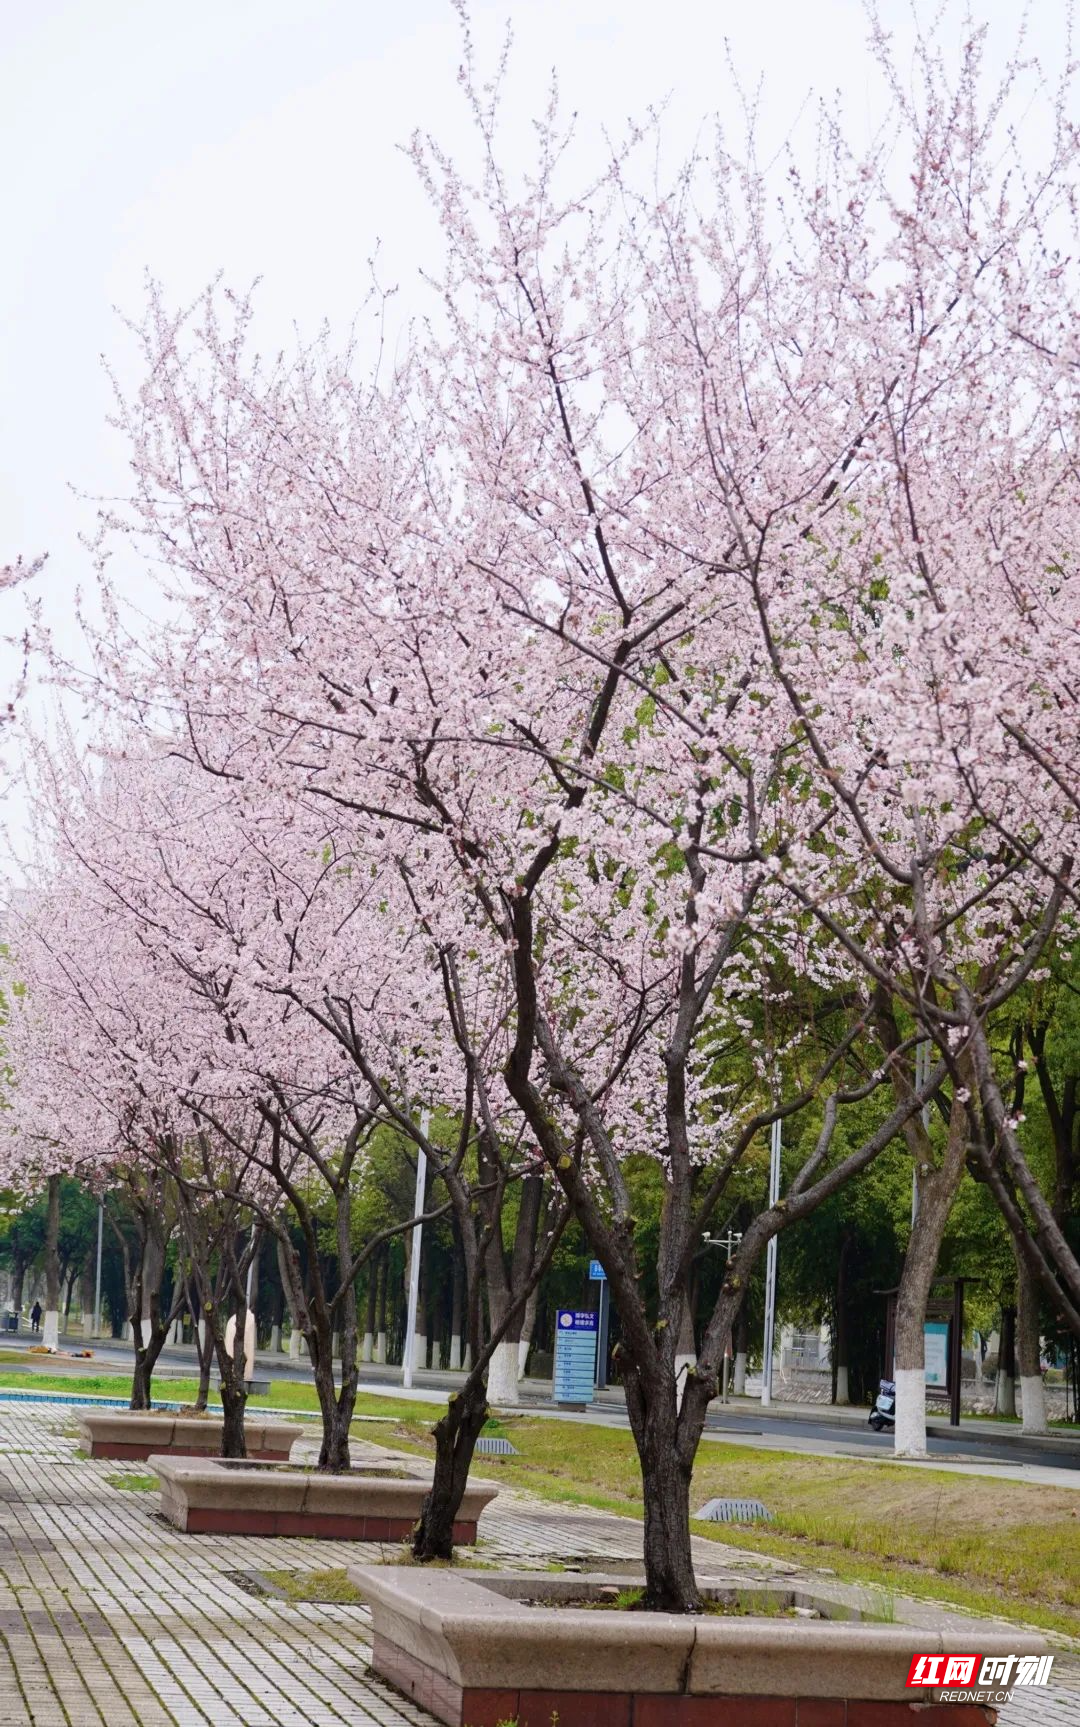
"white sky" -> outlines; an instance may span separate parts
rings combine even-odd
[[[102,495],[124,489],[124,453],[104,424],[109,398],[99,356],[125,354],[114,306],[139,313],[145,269],[162,280],[171,299],[190,297],[219,269],[238,287],[261,275],[260,317],[273,337],[286,339],[293,320],[309,330],[324,316],[343,326],[364,298],[369,254],[380,242],[382,278],[399,283],[401,315],[424,303],[416,269],[434,242],[434,224],[399,146],[420,125],[455,152],[469,150],[469,121],[456,82],[460,36],[447,0],[0,0],[0,138],[2,142],[0,310],[0,563],[48,549],[47,608],[60,630],[69,629],[74,591],[88,576],[77,532],[94,514],[69,488]],[[541,107],[550,70],[557,65],[565,104],[580,114],[582,155],[603,124],[618,132],[626,117],[668,97],[668,129],[677,143],[731,98],[724,69],[726,37],[747,86],[766,74],[765,121],[774,136],[784,132],[809,92],[843,90],[853,129],[874,124],[876,95],[859,0],[492,0],[473,0],[474,33],[482,63],[492,63],[507,15],[515,26],[514,111],[521,121]],[[1052,73],[1060,56],[1065,0],[1035,0],[1029,43]],[[975,18],[990,24],[1003,49],[1015,38],[1015,0],[970,0]],[[903,30],[911,14],[907,0],[881,0],[882,15]],[[919,15],[933,16],[937,0],[914,0]],[[18,625],[13,604],[0,634]]]

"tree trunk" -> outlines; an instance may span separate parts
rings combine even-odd
[[[206,1410],[208,1406],[214,1347],[213,1337],[203,1318],[195,1326],[195,1336],[197,1356],[199,1367],[199,1379],[196,1406],[197,1410]]]
[[[925,1337],[926,1310],[952,1195],[928,1177],[919,1186],[919,1211],[913,1224],[896,1304],[893,1380],[896,1386],[895,1452],[897,1456],[918,1457],[926,1456]]]
[[[951,1207],[964,1172],[968,1133],[967,1106],[954,1099],[950,1112],[947,1142],[939,1166],[935,1166],[929,1137],[919,1121],[909,1124],[914,1151],[916,1207],[896,1305],[894,1377],[896,1391],[894,1448],[896,1456],[926,1457],[925,1338],[926,1308]]]
[[[167,1337],[167,1326],[161,1323],[160,1288],[164,1269],[165,1247],[160,1221],[147,1212],[144,1218],[144,1233],[137,1277],[130,1292],[132,1336],[135,1357],[130,1408],[149,1409],[152,1403],[152,1374]]]
[[[449,1399],[447,1411],[435,1427],[436,1458],[432,1485],[423,1503],[413,1537],[412,1552],[417,1561],[450,1560],[453,1555],[453,1529],[465,1490],[476,1441],[488,1416],[488,1402],[482,1375],[469,1377],[461,1391]]]
[[[495,1346],[489,1364],[487,1380],[488,1401],[495,1407],[515,1407],[519,1401],[518,1378],[518,1338],[505,1338]]]
[[[152,1364],[148,1364],[146,1351],[137,1348],[133,1373],[129,1407],[133,1410],[149,1410],[151,1406],[151,1394]]]
[[[845,1238],[841,1244],[838,1267],[836,1299],[836,1320],[833,1351],[835,1372],[834,1389],[834,1404],[845,1407],[850,1402],[849,1385],[849,1345],[846,1265],[851,1246],[851,1238]]]
[[[494,1195],[484,1202],[490,1233],[484,1256],[491,1335],[501,1332],[501,1340],[491,1360],[488,1376],[488,1396],[491,1403],[501,1406],[513,1406],[519,1402],[520,1342],[525,1322],[525,1305],[518,1300],[526,1290],[533,1267],[545,1196],[544,1177],[537,1173],[523,1178],[513,1246],[508,1265],[503,1246],[501,1220],[496,1221],[494,1211],[499,1202]],[[517,1306],[511,1319],[506,1321],[516,1301]]]
[[[245,1359],[246,1307],[241,1306],[236,1315],[232,1352],[227,1347],[216,1303],[208,1321],[207,1329],[211,1332],[219,1369],[219,1388],[223,1412],[221,1457],[243,1459],[247,1456],[244,1418],[247,1394],[245,1380]]]
[[[14,1261],[12,1273],[11,1296],[11,1308],[14,1313],[21,1315],[23,1303],[25,1278],[27,1268],[25,1259],[18,1258]]]
[[[1018,1282],[1018,1305],[1016,1335],[1016,1350],[1021,1392],[1021,1412],[1024,1433],[1043,1434],[1048,1431],[1046,1404],[1040,1358],[1038,1286],[1020,1251],[1016,1250]]]
[[[518,1379],[524,1378],[535,1327],[539,1292],[538,1284],[528,1297],[525,1308],[518,1353]]]
[[[355,1394],[343,1404],[339,1399],[333,1373],[332,1342],[329,1332],[323,1338],[315,1328],[306,1337],[321,1414],[323,1431],[318,1464],[319,1470],[331,1473],[345,1473],[351,1465],[349,1433]]]
[[[735,1352],[732,1395],[743,1396],[745,1392],[749,1335],[749,1316],[745,1298],[740,1307],[735,1327]]]
[[[462,1335],[464,1311],[465,1277],[464,1257],[459,1243],[455,1240],[453,1260],[451,1309],[451,1329],[449,1366],[452,1371],[459,1371],[462,1366]]]
[[[244,1459],[247,1455],[244,1422],[244,1417],[247,1393],[242,1381],[229,1383],[223,1374],[220,1387],[223,1413],[221,1457],[226,1458]]]
[[[373,1360],[376,1317],[378,1266],[373,1263],[369,1265],[366,1293],[365,1327],[361,1352],[361,1360],[365,1363],[369,1363]]]
[[[275,1280],[271,1322],[270,1349],[272,1353],[281,1353],[282,1345],[282,1329],[286,1303],[284,1290],[279,1277]]]
[[[385,1364],[387,1360],[387,1310],[389,1271],[389,1250],[385,1250],[379,1261],[378,1274],[378,1291],[374,1359],[377,1364]]]
[[[153,1372],[167,1337],[167,1328],[157,1324],[151,1324],[146,1328],[140,1316],[134,1321],[134,1348],[135,1358],[130,1405],[131,1409],[150,1409],[152,1405],[152,1380]]]
[[[96,1280],[96,1259],[90,1255],[83,1264],[80,1280],[80,1303],[82,1311],[82,1324],[84,1337],[88,1339],[93,1336],[94,1303]]]
[[[46,1347],[54,1348],[58,1346],[60,1330],[60,1276],[59,1253],[60,1191],[60,1175],[54,1174],[48,1178],[47,1219],[45,1250],[46,1298],[42,1341]]]
[[[1016,1370],[1015,1334],[1016,1330],[1016,1307],[1009,1305],[1002,1308],[995,1396],[995,1412],[999,1415],[1014,1416],[1016,1412],[1015,1399]]]
[[[661,1371],[656,1374],[657,1384],[645,1391],[639,1371],[632,1365],[625,1375],[626,1403],[641,1466],[644,1515],[645,1607],[653,1611],[700,1612],[703,1604],[694,1573],[689,1522],[689,1494],[692,1469],[692,1448],[678,1445],[678,1391],[672,1374]],[[691,1462],[686,1465],[682,1455],[690,1448]]]

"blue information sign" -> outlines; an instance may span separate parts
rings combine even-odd
[[[602,1264],[599,1260],[594,1259],[590,1261],[589,1270],[589,1280],[602,1282],[606,1280],[606,1273]]]
[[[556,1342],[554,1372],[554,1400],[559,1403],[588,1403],[593,1400],[598,1326],[597,1312],[577,1310],[558,1310],[556,1316]]]

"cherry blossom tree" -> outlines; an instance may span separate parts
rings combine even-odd
[[[117,994],[124,1062],[138,1049],[139,1122],[151,1116],[142,1159],[175,1193],[186,1239],[193,1244],[211,1210],[218,1217],[215,1253],[195,1256],[194,1272],[220,1361],[228,1455],[242,1455],[242,1375],[226,1357],[219,1284],[226,1270],[241,1337],[246,1260],[233,1252],[241,1207],[278,1239],[289,1307],[308,1344],[324,1419],[322,1467],[348,1468],[350,1426],[357,1388],[356,1274],[411,1217],[353,1241],[353,1199],[373,1137],[387,1128],[414,1144],[435,1178],[428,1222],[452,1208],[463,1249],[472,1368],[437,1433],[437,1478],[416,1539],[425,1556],[447,1556],[475,1439],[487,1415],[486,1368],[548,1265],[567,1213],[552,1211],[539,1244],[536,1227],[522,1228],[487,1336],[483,1335],[483,1271],[501,1263],[505,1195],[524,1171],[527,1192],[537,1185],[536,1162],[499,1131],[489,1101],[491,1066],[505,1059],[505,995],[464,995],[451,956],[435,954],[398,867],[384,878],[323,817],[307,827],[268,797],[252,807],[227,783],[192,772],[165,739],[149,750],[135,737],[95,775],[44,759],[38,807],[50,813],[48,859],[65,861],[52,893],[64,899],[67,922],[93,934],[85,968],[97,965],[102,927],[115,933],[99,995]],[[330,1196],[337,1235],[336,1289],[321,1264],[319,1197]],[[124,1001],[124,978],[142,968],[154,982]],[[288,1227],[295,1218],[308,1249],[306,1278]],[[427,1118],[450,1110],[451,1128],[436,1135]],[[68,936],[66,967],[71,970],[79,941]]]
[[[688,1532],[690,1474],[725,1340],[751,1268],[771,1237],[812,1210],[907,1130],[918,1166],[928,1163],[915,1118],[948,1081],[950,1122],[940,1219],[967,1139],[1039,1274],[1080,1298],[1059,1231],[1023,1161],[988,1052],[987,1025],[1039,966],[1075,896],[1077,604],[1075,254],[1076,141],[1065,82],[1050,98],[1045,159],[1025,161],[1008,124],[1038,73],[1014,56],[999,84],[987,83],[976,33],[955,68],[924,40],[908,79],[872,18],[871,48],[893,107],[861,150],[827,112],[811,150],[771,169],[717,137],[666,185],[642,178],[638,133],[583,187],[568,187],[568,149],[555,104],[538,125],[535,168],[516,186],[500,166],[497,99],[465,68],[480,152],[473,178],[421,138],[413,151],[442,229],[434,311],[390,373],[360,382],[355,355],[324,342],[266,363],[253,349],[251,304],[209,294],[193,313],[174,317],[154,293],[143,328],[145,383],[117,412],[132,444],[134,497],[103,517],[100,556],[108,625],[96,642],[99,698],[169,728],[175,749],[263,817],[281,871],[281,808],[308,834],[334,815],[350,838],[326,863],[367,884],[351,910],[428,956],[411,997],[396,974],[356,1039],[333,979],[275,959],[268,975],[324,1032],[416,1143],[415,1078],[389,1083],[395,1046],[431,1050],[432,1092],[461,1110],[461,1002],[496,1032],[478,1102],[499,1138],[527,1134],[606,1268],[623,1327],[623,1382],[644,1476],[647,1601],[657,1607],[697,1607]],[[817,1126],[802,1168],[748,1226],[682,1388],[675,1376],[694,1250],[765,1126],[806,1112]],[[109,583],[108,557],[119,542],[162,572],[172,608],[168,629],[131,638]],[[644,1304],[626,1159],[655,1158],[664,1184],[656,1311]],[[911,1325],[898,1371],[904,1442],[918,1449],[922,1328]],[[880,1104],[876,1126],[855,1149],[835,1155],[837,1118],[870,1096]],[[743,1038],[746,1073],[734,1086],[716,1062],[717,1043]],[[917,1043],[933,1050],[919,1085],[911,1072]]]

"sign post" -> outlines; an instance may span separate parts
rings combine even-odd
[[[593,1401],[598,1333],[598,1314],[594,1311],[558,1310],[556,1316],[556,1339],[553,1392],[556,1405],[583,1408]]]
[[[607,1388],[607,1372],[610,1296],[606,1273],[600,1261],[594,1259],[590,1261],[589,1274],[590,1280],[600,1284],[599,1299],[599,1315],[595,1375],[595,1384],[597,1389]]]

